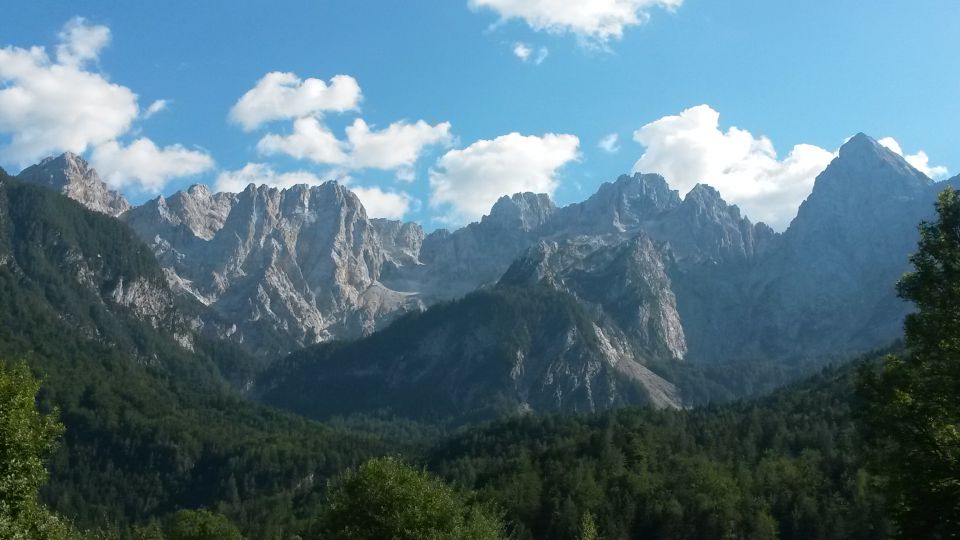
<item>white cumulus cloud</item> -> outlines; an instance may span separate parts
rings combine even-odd
[[[401,220],[410,209],[415,200],[409,194],[397,191],[386,191],[377,187],[358,187],[350,186],[351,191],[355,193],[361,201],[369,217]]]
[[[201,173],[213,167],[213,159],[204,152],[189,150],[177,144],[160,148],[148,138],[140,138],[125,146],[119,139],[128,133],[139,112],[136,94],[128,88],[109,81],[105,75],[89,68],[97,63],[101,51],[110,43],[111,33],[109,27],[92,24],[79,16],[66,23],[59,34],[54,61],[43,47],[21,48],[11,46],[0,48],[0,134],[9,135],[10,143],[0,150],[0,157],[24,166],[49,155],[69,151],[82,155],[92,148],[91,162],[105,180],[115,188],[133,187],[150,192],[159,191],[169,179]],[[157,100],[148,107],[142,117],[147,118],[166,108],[166,100]]]
[[[294,73],[284,72],[270,72],[263,76],[252,89],[245,93],[232,108],[229,114],[231,120],[241,125],[247,132],[271,121],[314,116],[327,112],[342,112],[356,109],[362,99],[361,87],[353,77],[346,75],[336,75],[327,83],[322,80],[313,78],[301,79]]]
[[[105,181],[113,187],[121,187],[136,186],[140,189],[150,192],[159,192],[170,179],[198,174],[212,168],[215,162],[207,153],[188,149],[177,144],[160,148],[152,141],[146,138],[140,138],[124,147],[114,140],[95,147],[91,157],[91,163]]]
[[[804,144],[796,145],[783,160],[779,159],[772,143],[768,138],[755,136],[748,131],[734,127],[724,131],[719,127],[719,113],[705,104],[687,109],[675,116],[667,116],[645,125],[634,133],[634,139],[646,149],[634,166],[635,171],[659,173],[676,189],[684,194],[698,183],[706,183],[716,188],[727,201],[739,205],[752,220],[764,222],[781,231],[795,215],[800,203],[809,195],[816,177],[834,157],[834,153],[816,146]]]
[[[80,66],[86,62],[96,60],[101,50],[109,44],[111,36],[109,28],[101,25],[90,25],[83,17],[75,17],[66,24],[58,35],[60,42],[57,47],[56,55],[59,63],[66,65]]]
[[[909,164],[930,178],[936,180],[944,179],[948,176],[949,172],[946,166],[931,166],[929,157],[922,149],[913,154],[905,154],[900,144],[892,137],[884,137],[877,142],[904,158]]]
[[[57,60],[53,61],[42,47],[26,49],[11,46],[0,48],[0,132],[10,136],[10,143],[0,150],[0,158],[26,165],[54,153],[69,151],[81,154],[92,146],[113,140],[127,131],[138,114],[137,97],[130,89],[110,82],[102,74],[84,70],[86,62],[96,59],[96,55],[109,41],[109,28],[88,24],[84,19],[76,18],[67,23],[60,35],[60,43],[57,49]]]
[[[615,133],[611,133],[604,136],[598,141],[597,147],[604,151],[611,154],[616,153],[620,150],[619,139],[619,134]]]
[[[312,172],[304,171],[297,171],[281,173],[276,172],[270,165],[262,163],[248,163],[242,169],[231,171],[222,171],[216,178],[214,187],[216,191],[237,193],[243,191],[249,184],[264,185],[284,189],[300,184],[315,185],[321,184],[325,181]]]
[[[294,123],[293,133],[285,136],[274,134],[265,135],[257,145],[258,151],[265,155],[283,154],[298,159],[306,159],[320,164],[337,165],[346,170],[374,169],[387,170],[396,170],[398,179],[411,182],[414,178],[412,168],[426,147],[439,144],[449,146],[452,141],[449,121],[431,125],[422,120],[413,123],[398,121],[381,130],[372,130],[364,120],[359,118],[346,128],[346,140],[340,140],[317,117],[298,118]]]
[[[249,184],[264,185],[281,189],[286,189],[298,184],[319,185],[327,180],[309,171],[297,171],[278,173],[270,165],[262,163],[249,163],[241,169],[221,172],[216,179],[215,191],[236,192],[243,191]],[[405,192],[384,190],[377,187],[360,187],[347,185],[351,191],[357,195],[366,210],[369,217],[379,217],[391,219],[401,219],[417,201]]]
[[[257,147],[259,152],[266,155],[283,154],[299,159],[305,159],[324,164],[341,164],[346,162],[347,158],[345,145],[318,119],[313,117],[298,118],[294,123],[292,134],[284,136],[273,134],[266,135],[258,142]]]
[[[661,8],[672,10],[681,7],[683,0],[469,0],[468,5],[473,9],[487,8],[496,12],[503,20],[520,19],[526,22],[533,30],[555,33],[571,33],[590,41],[601,43],[621,38],[626,27],[642,24],[648,20],[652,9]]]
[[[372,131],[364,120],[358,118],[346,130],[348,145],[350,149],[350,167],[356,169],[370,168],[387,170],[412,167],[426,146],[440,144],[448,146],[452,141],[450,132],[451,124],[447,121],[433,126],[422,120],[412,124],[404,121],[394,122],[383,130]]]
[[[579,139],[573,135],[548,133],[541,137],[510,133],[491,140],[480,140],[463,149],[451,150],[441,157],[430,173],[431,196],[430,203],[433,208],[448,208],[445,220],[453,224],[460,224],[477,219],[489,210],[495,201],[502,196],[524,191],[552,194],[558,185],[556,175],[562,166],[578,158]]]

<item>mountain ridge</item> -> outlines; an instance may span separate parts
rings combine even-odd
[[[785,233],[777,233],[762,223],[755,224],[706,184],[699,184],[682,198],[661,175],[647,174],[622,175],[583,201],[558,208],[545,194],[522,193],[501,197],[481,220],[454,231],[440,229],[427,233],[416,223],[368,218],[359,199],[335,181],[312,187],[298,186],[282,190],[251,185],[239,194],[212,193],[201,184],[145,203],[121,215],[154,250],[172,287],[187,294],[216,314],[200,321],[212,336],[231,339],[263,357],[274,357],[317,342],[362,337],[386,326],[398,316],[496,284],[517,260],[529,255],[545,242],[561,245],[586,239],[610,248],[644,235],[659,245],[685,341],[662,350],[686,350],[684,357],[700,361],[737,357],[795,359],[806,350],[817,356],[842,345],[845,350],[877,346],[896,337],[905,307],[898,304],[889,284],[913,247],[916,222],[931,214],[933,191],[958,179],[935,184],[901,158],[861,132],[847,141],[831,164],[817,178],[814,188]],[[862,286],[870,290],[862,318],[830,319],[830,311],[841,308]],[[896,240],[876,243],[877,230]],[[824,280],[826,270],[841,279]],[[868,320],[877,326],[874,331],[865,331]]]

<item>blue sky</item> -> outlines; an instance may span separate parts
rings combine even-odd
[[[199,182],[226,188],[255,178],[278,184],[342,177],[376,213],[448,227],[475,219],[496,195],[521,190],[550,191],[560,205],[584,199],[601,183],[636,168],[661,173],[682,193],[698,180],[713,184],[751,215],[783,228],[809,189],[812,178],[844,140],[858,131],[895,139],[910,158],[936,177],[960,173],[958,124],[960,120],[960,65],[955,36],[960,35],[960,3],[951,0],[911,2],[888,1],[724,2],[701,0],[592,0],[578,11],[574,0],[476,0],[189,2],[30,1],[7,8],[0,34],[0,146],[0,165],[13,172],[47,152],[82,151],[109,181],[137,201]],[[298,106],[264,103],[237,113],[236,103],[270,72],[291,74],[285,88],[296,91],[309,78],[332,84],[333,76],[346,75],[359,87],[359,98],[331,106],[331,96]],[[378,138],[365,148],[344,131],[360,119]],[[47,55],[19,72],[12,65],[36,45]],[[39,89],[28,106],[14,100],[12,90]],[[67,87],[57,92],[38,82],[45,75]],[[71,98],[71,90],[89,82],[92,90]],[[294,141],[295,125],[315,128]],[[597,143],[613,133],[619,137],[604,150]],[[166,105],[153,115],[146,112],[159,99]],[[68,70],[79,82],[67,85]]]

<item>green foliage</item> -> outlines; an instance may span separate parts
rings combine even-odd
[[[0,360],[0,538],[9,539],[38,540],[75,538],[75,534],[63,519],[53,514],[38,501],[39,491],[48,478],[44,462],[63,430],[54,413],[43,415],[35,408],[35,399],[40,385],[23,363],[8,367]]]
[[[182,508],[212,508],[234,520],[251,538],[287,538],[300,531],[322,497],[325,479],[386,451],[377,438],[331,428],[256,405],[233,392],[224,380],[236,350],[200,340],[191,352],[173,340],[168,320],[153,326],[110,300],[111,283],[160,276],[152,254],[121,222],[86,210],[62,196],[45,189],[5,180],[0,188],[0,294],[0,357],[24,359],[45,381],[37,399],[44,410],[58,409],[66,430],[63,444],[50,456],[50,482],[40,491],[43,502],[81,527],[123,532],[128,525],[166,516]],[[81,265],[91,269],[92,275],[79,272]]]
[[[826,370],[816,377],[757,401],[679,411],[630,409],[583,417],[544,416],[515,418],[464,431],[436,447],[427,459],[431,469],[464,488],[476,490],[480,497],[499,503],[506,512],[508,529],[518,538],[578,539],[584,534],[583,516],[591,513],[598,533],[606,538],[687,539],[745,538],[820,539],[844,538],[879,539],[890,531],[875,478],[865,471],[858,457],[859,443],[854,427],[849,399],[853,385],[854,369]]]
[[[371,460],[355,471],[348,471],[331,485],[327,501],[321,512],[313,534],[318,538],[337,540],[376,540],[389,538],[399,540],[480,540],[501,538],[502,527],[497,517],[486,508],[469,502],[441,481],[424,472],[412,468],[396,458],[387,457]]]
[[[580,534],[578,540],[599,540],[599,534],[595,522],[593,514],[587,511],[583,516],[580,527]]]
[[[193,511],[189,510],[180,510],[172,517],[170,525],[167,527],[166,540],[243,540],[241,533],[225,516],[217,514],[204,510]]]
[[[914,302],[919,310],[907,317],[905,325],[906,355],[887,357],[881,371],[864,370],[861,376],[860,393],[864,399],[863,422],[865,430],[873,444],[875,465],[889,480],[887,491],[903,538],[953,538],[960,530],[960,400],[960,288],[960,194],[948,187],[940,195],[936,205],[938,220],[921,224],[918,251],[910,258],[915,270],[905,275],[897,286],[900,297]]]

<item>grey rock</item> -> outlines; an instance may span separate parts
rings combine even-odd
[[[113,216],[117,216],[130,209],[130,205],[122,195],[108,188],[94,169],[78,155],[68,152],[56,157],[50,157],[22,171],[16,178],[21,181],[47,187],[59,192],[93,210]]]
[[[412,295],[388,289],[377,281],[387,257],[376,231],[355,194],[333,181],[316,187],[298,186],[283,190],[251,185],[240,194],[211,194],[199,185],[165,199],[160,197],[125,214],[124,218],[150,245],[168,272],[170,284],[208,306],[215,316],[210,318],[213,333],[231,338],[264,356],[278,355],[303,346],[336,337],[355,337],[372,332],[379,324],[407,310],[421,308],[420,302]]]

